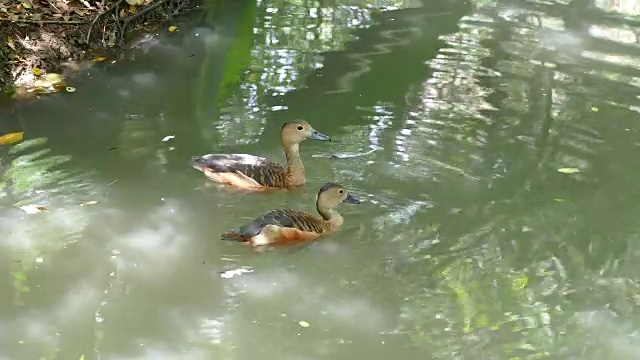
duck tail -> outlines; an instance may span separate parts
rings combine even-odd
[[[226,232],[228,233],[223,233],[221,236],[221,240],[229,241],[242,242],[246,242],[250,239],[246,237],[238,234],[234,232]]]

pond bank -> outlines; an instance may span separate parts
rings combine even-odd
[[[24,0],[6,0],[0,3],[0,95],[12,95],[18,90],[34,89],[38,79],[48,73],[64,73],[78,68],[80,62],[93,59],[98,60],[125,45],[132,31],[150,32],[159,28],[165,21],[198,5],[196,0],[106,0],[90,2],[92,0],[54,1]]]

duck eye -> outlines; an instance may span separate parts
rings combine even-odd
[[[304,129],[303,126],[298,126],[297,130],[298,129],[300,131]]]
[[[339,192],[339,194],[343,194],[344,192],[345,191],[341,189],[337,192]]]

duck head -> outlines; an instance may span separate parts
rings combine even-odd
[[[330,209],[337,206],[341,203],[360,204],[360,200],[353,195],[347,192],[345,188],[341,185],[336,183],[328,182],[323,185],[318,192],[316,201],[317,207],[326,209]]]
[[[295,120],[297,121],[288,122],[283,125],[281,129],[281,139],[284,144],[297,144],[303,141],[303,140],[310,139],[322,141],[331,141],[331,138],[328,136],[319,132],[309,125],[306,121],[300,120]]]

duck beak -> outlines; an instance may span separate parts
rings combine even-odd
[[[310,139],[322,141],[331,141],[331,138],[328,136],[319,132],[312,128],[311,133],[307,138],[308,139]]]
[[[359,204],[361,203],[359,199],[350,194],[347,194],[347,195],[343,201],[343,202],[353,204]]]

